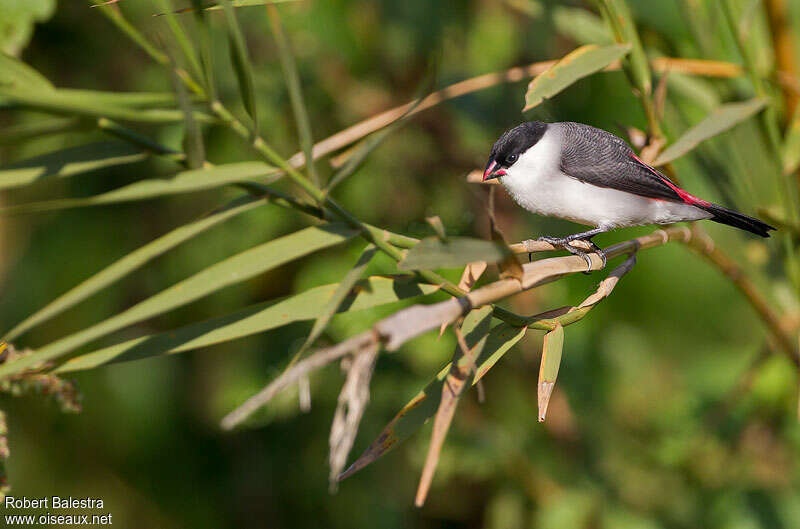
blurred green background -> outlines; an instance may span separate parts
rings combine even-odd
[[[11,456],[8,467],[14,496],[100,496],[120,527],[499,528],[791,528],[800,526],[796,376],[792,364],[778,354],[759,365],[747,390],[736,387],[765,342],[765,328],[731,284],[682,245],[673,244],[643,253],[636,267],[589,317],[567,329],[563,363],[546,423],[537,423],[536,388],[542,333],[532,332],[485,377],[486,402],[479,404],[474,391],[462,398],[425,508],[413,508],[413,496],[428,444],[430,424],[391,454],[341,484],[338,494],[327,493],[328,431],[343,377],[336,366],[312,376],[312,410],[300,413],[296,393],[288,392],[261,414],[258,428],[221,433],[219,419],[270,380],[309,331],[311,321],[186,354],[109,366],[75,375],[83,396],[83,413],[65,416],[41,397],[1,398],[8,415]],[[561,56],[595,37],[570,8],[592,8],[579,2],[307,0],[280,7],[297,56],[315,139],[324,138],[355,122],[414,98],[434,59],[437,88],[476,75]],[[466,173],[482,166],[493,141],[504,130],[526,119],[581,121],[620,134],[619,124],[645,129],[645,117],[622,72],[592,75],[523,117],[525,81],[501,85],[444,103],[417,115],[373,154],[364,168],[335,191],[338,199],[364,221],[414,236],[431,235],[424,217],[439,214],[450,233],[487,236],[486,189],[464,182]],[[241,193],[230,189],[107,207],[0,218],[0,321],[6,329],[117,258]],[[17,53],[59,87],[130,91],[171,91],[170,77],[85,2],[0,0],[0,38],[5,51]],[[175,249],[123,281],[26,335],[17,345],[37,347],[110,316],[225,257],[308,224],[303,216],[270,204],[233,219]],[[289,264],[100,341],[102,346],[229,312],[246,305],[338,281],[356,259],[364,242],[355,241]],[[754,214],[756,198],[774,192],[755,123],[739,126],[675,164],[682,183],[691,192]],[[739,61],[715,1],[631,0],[645,47],[654,54]],[[359,454],[394,415],[449,359],[456,339],[450,331],[439,339],[431,332],[378,359],[371,397],[351,458]],[[287,157],[299,149],[290,104],[263,7],[238,8],[254,64],[262,133]],[[165,162],[149,161],[6,192],[0,200],[8,205],[61,196],[88,196],[169,172]],[[664,121],[671,139],[720,101],[748,96],[745,80],[715,81],[673,75]],[[526,315],[582,300],[603,275],[574,276],[511,299],[509,307]],[[576,232],[568,222],[532,217],[498,191],[498,220],[509,240]],[[102,136],[86,130],[0,147],[3,165]],[[724,226],[708,225],[706,231],[744,266],[763,267],[767,247]],[[212,126],[204,130],[208,159],[215,163],[255,158],[231,132]],[[329,342],[341,341],[397,308],[391,307],[337,316],[326,334]],[[221,98],[242,111],[222,29],[213,35]],[[121,9],[142,31],[155,38],[166,30],[154,2],[122,0]],[[777,267],[766,268],[764,291],[784,311],[797,313],[796,301]],[[142,129],[165,144],[180,148],[181,125]],[[602,246],[649,232],[646,228],[622,230],[596,239]],[[0,111],[0,129],[38,117]],[[391,272],[390,262],[381,256],[370,265],[372,273]],[[212,28],[224,28],[224,14],[209,13]],[[710,21],[697,39],[692,18]],[[798,20],[800,2],[789,2],[791,18]],[[755,16],[754,33],[765,22]],[[332,172],[324,159],[319,171]]]

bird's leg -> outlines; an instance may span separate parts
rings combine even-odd
[[[541,237],[537,240],[551,244],[555,247],[563,249],[574,255],[578,255],[586,261],[588,268],[587,272],[592,269],[592,263],[588,253],[596,253],[601,257],[604,268],[606,264],[606,257],[602,249],[600,248],[591,240],[594,236],[607,231],[607,229],[598,227],[594,229],[561,238],[553,237]],[[591,245],[593,252],[587,252],[570,244],[574,240],[581,240],[585,241]]]

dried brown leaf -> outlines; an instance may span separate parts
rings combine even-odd
[[[428,452],[415,499],[416,506],[421,507],[425,502],[436,468],[444,441],[452,421],[459,400],[465,387],[471,385],[475,369],[475,363],[485,345],[491,320],[491,307],[487,307],[471,312],[465,320],[464,327],[473,336],[480,337],[470,348],[459,329],[457,333],[459,343],[457,348],[448,374],[442,387],[441,399],[434,421],[433,430]]]
[[[334,416],[329,439],[330,452],[329,456],[330,470],[329,478],[331,490],[335,491],[338,482],[337,478],[343,469],[357,433],[359,425],[370,396],[369,386],[379,349],[376,343],[370,348],[358,354],[353,358],[345,358],[342,362],[343,369],[347,371],[347,377],[338,398],[338,404]]]

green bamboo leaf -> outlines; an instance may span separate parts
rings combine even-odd
[[[640,40],[637,29],[629,8],[625,0],[598,0],[604,15],[611,28],[617,43],[631,45],[630,53],[623,61],[623,67],[635,87],[644,95],[649,95],[652,90],[652,77],[649,62]]]
[[[305,156],[306,164],[309,174],[313,183],[319,187],[320,181],[316,169],[312,153],[313,145],[313,140],[310,123],[301,88],[300,80],[290,42],[284,31],[277,8],[269,3],[266,8],[274,38],[279,50],[281,64],[291,101],[302,149]]]
[[[232,0],[233,8],[257,6],[264,6],[270,4],[278,4],[299,1],[297,0]],[[223,10],[223,5],[220,3],[213,3],[202,6],[202,10],[207,11]],[[197,8],[191,7],[181,9],[172,11],[172,14],[182,14],[195,12]],[[153,16],[164,16],[169,13],[158,13]]]
[[[225,14],[228,27],[229,48],[234,69],[237,79],[243,104],[253,122],[254,132],[258,135],[258,119],[256,105],[253,70],[247,49],[246,42],[230,0],[224,1]]]
[[[91,369],[105,364],[129,361],[161,355],[180,353],[237,339],[259,333],[295,322],[318,318],[334,297],[340,285],[331,284],[314,288],[286,299],[257,304],[227,315],[192,324],[167,332],[141,337],[79,356],[69,360],[55,370],[60,373]],[[337,312],[352,312],[437,292],[438,287],[434,285],[417,284],[409,277],[373,277],[356,283],[342,304],[338,306]]]
[[[262,162],[240,162],[181,172],[170,179],[154,179],[144,180],[95,196],[84,198],[63,199],[23,204],[0,209],[0,215],[8,215],[93,206],[150,199],[179,194],[203,191],[235,183],[244,182],[266,177],[265,183],[278,178],[281,173],[276,169]]]
[[[70,132],[86,128],[86,125],[79,118],[49,118],[23,122],[19,124],[6,127],[0,129],[0,145],[9,145],[22,143],[28,140],[41,138],[50,135]]]
[[[348,240],[356,235],[356,231],[342,224],[328,224],[320,226],[310,227],[257,246],[212,265],[192,276],[169,287],[126,310],[99,323],[42,347],[32,354],[10,363],[0,364],[0,377],[12,375],[40,362],[53,361],[87,343],[128,326],[180,307],[228,286],[242,282],[288,262]]]
[[[199,38],[200,60],[202,67],[205,86],[209,101],[216,102],[218,97],[215,79],[214,62],[214,45],[206,14],[203,10],[203,6],[201,0],[191,0],[192,6],[191,12],[194,12],[197,30],[197,35]]]
[[[670,94],[679,94],[696,103],[703,111],[710,112],[721,104],[720,96],[713,82],[699,77],[671,72],[667,79],[668,90]]]
[[[5,86],[25,90],[53,90],[54,88],[50,81],[42,75],[36,70],[19,60],[4,53],[0,52],[0,87]]]
[[[680,157],[689,152],[702,142],[730,129],[736,125],[748,119],[764,109],[767,104],[767,100],[762,98],[755,98],[744,102],[730,103],[722,105],[696,125],[687,130],[680,138],[660,153],[653,165],[657,166],[666,164]]]
[[[171,49],[167,47],[167,54],[169,59],[171,80],[183,117],[184,125],[182,146],[186,156],[185,160],[189,169],[198,169],[203,167],[206,158],[202,132],[195,118],[194,111],[186,87],[179,77],[175,60]]]
[[[249,195],[233,200],[227,205],[197,220],[175,229],[126,255],[60,296],[12,328],[2,339],[7,342],[12,340],[34,327],[50,319],[133,272],[164,253],[195,236],[232,217],[251,210],[268,202],[268,197],[258,197]]]
[[[527,327],[514,327],[506,323],[503,323],[493,328],[489,335],[485,348],[485,352],[489,353],[487,358],[477,366],[474,383],[480,380],[510,349],[524,337],[527,331]]]
[[[562,356],[564,337],[564,329],[562,325],[557,323],[554,329],[545,335],[537,389],[538,395],[539,422],[544,422],[547,409],[554,385],[556,381]]]
[[[553,8],[553,22],[556,29],[559,33],[570,38],[579,44],[594,44],[603,45],[615,42],[613,38],[602,18],[588,10],[582,8],[562,6],[558,5]]]
[[[173,107],[177,104],[174,94],[167,92],[118,92],[84,89],[58,88],[57,91],[59,97],[66,101],[73,100],[80,104],[81,101],[91,101],[99,104],[113,106],[138,108]]]
[[[173,14],[170,0],[158,0],[161,9],[163,10],[166,17],[166,22],[175,40],[180,47],[184,55],[188,61],[192,71],[198,78],[202,77],[203,73],[199,59],[191,41],[183,27]]]
[[[424,239],[408,251],[404,259],[398,263],[398,269],[403,270],[427,270],[439,268],[453,268],[460,267],[475,261],[484,261],[488,263],[493,263],[501,261],[509,255],[508,249],[500,242],[464,237],[448,237],[447,243],[435,237]]]
[[[431,382],[403,407],[382,431],[378,437],[350,467],[339,477],[340,481],[348,477],[384,455],[421,428],[437,412],[447,374],[450,372],[451,364],[447,364]],[[472,347],[483,337],[487,338],[481,352],[474,360],[478,366],[468,380],[473,385],[514,345],[525,335],[526,328],[514,328],[503,323],[491,329],[487,337],[481,325],[479,332],[473,333],[470,327],[462,328],[468,346]],[[483,319],[478,322],[483,324]]]
[[[6,98],[12,102],[30,109],[57,114],[75,115],[98,118],[104,117],[117,120],[148,123],[171,123],[183,121],[183,115],[181,111],[168,109],[138,109],[120,105],[110,104],[101,100],[96,101],[85,97],[76,97],[73,92],[58,90],[44,91],[28,90],[0,85],[0,97]],[[213,118],[204,113],[196,112],[197,121],[214,122]]]
[[[631,46],[627,44],[613,44],[605,46],[587,45],[578,48],[567,55],[530,82],[525,98],[526,103],[522,111],[526,111],[538,105],[546,99],[552,97],[582,78],[597,72],[629,53]]]
[[[782,150],[782,164],[784,173],[789,174],[795,172],[800,166],[800,105],[796,110],[793,118],[785,134]]]
[[[147,158],[148,153],[128,144],[119,142],[103,142],[78,146],[49,153],[22,161],[0,168],[0,189],[14,188],[50,179],[70,177],[79,174],[103,168],[133,163]]]
[[[361,278],[367,266],[377,252],[377,248],[370,244],[365,249],[354,266],[345,276],[339,284],[331,299],[324,307],[303,344],[294,355],[289,365],[293,364],[302,357],[303,353],[317,340],[350,294],[357,281]]]
[[[121,10],[112,7],[99,9],[99,12],[105,16],[126,36],[138,46],[149,56],[155,61],[162,65],[168,62],[166,55],[152,45],[141,31],[131,24],[123,15]]]

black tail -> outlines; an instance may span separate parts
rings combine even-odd
[[[726,208],[715,204],[707,204],[709,205],[697,206],[714,215],[709,220],[741,229],[763,237],[769,237],[769,230],[777,229],[760,220]]]

